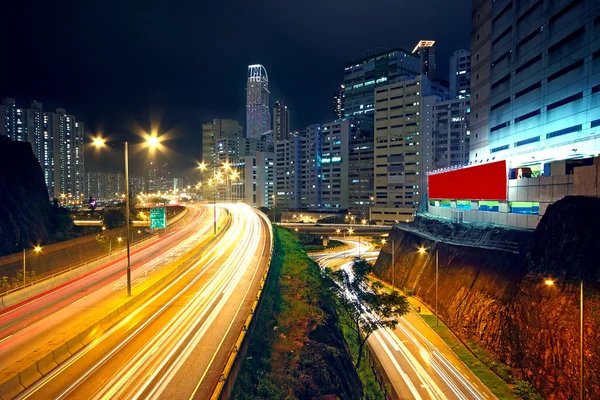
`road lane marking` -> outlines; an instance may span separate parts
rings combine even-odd
[[[9,335],[2,339],[0,339],[0,343],[12,337],[14,335],[12,334],[10,335]]]

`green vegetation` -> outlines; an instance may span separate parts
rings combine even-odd
[[[336,312],[331,306],[335,301],[317,265],[307,257],[293,235],[285,229],[275,227],[275,245],[269,278],[262,296],[262,308],[258,314],[246,356],[231,397],[235,399],[289,399],[312,398],[334,395],[344,398],[360,398],[360,383],[355,373],[343,342],[339,340],[342,336],[336,327],[337,319]]]
[[[344,216],[330,216],[317,220],[318,225],[319,224],[343,224],[348,222],[344,220]]]
[[[543,400],[543,397],[536,392],[529,382],[519,380],[515,382],[513,389],[515,393],[525,400]]]
[[[511,389],[508,383],[502,379],[488,368],[483,362],[466,348],[456,337],[445,324],[440,321],[437,328],[434,315],[420,315],[425,321],[440,337],[466,366],[500,399],[517,400],[520,398]],[[473,351],[476,355],[478,352],[483,355],[484,350],[476,345],[477,352]]]
[[[358,375],[363,385],[364,391],[364,399],[370,400],[383,399],[385,398],[385,394],[380,385],[374,372],[369,363],[361,363],[357,370]],[[355,331],[349,328],[351,321],[343,313],[340,317],[340,321],[339,325],[350,351],[355,366],[359,357],[359,347],[356,340],[352,340],[356,337]]]
[[[23,286],[23,270],[18,270],[15,276],[11,278],[4,276],[0,276],[0,293],[13,289],[18,288]],[[29,270],[25,272],[26,283],[30,283],[35,281],[37,279],[35,271],[29,271]]]
[[[341,269],[334,272],[328,270],[327,274],[331,277],[331,285],[335,291],[340,309],[344,317],[341,321],[348,329],[354,333],[351,337],[358,350],[358,356],[355,367],[360,368],[362,358],[366,350],[364,347],[371,334],[376,330],[383,327],[394,329],[397,323],[396,319],[409,312],[409,304],[405,296],[400,295],[396,290],[390,292],[383,290],[384,286],[381,282],[372,282],[368,280],[368,275],[372,274],[373,265],[365,260],[357,259],[352,264],[353,280]],[[347,294],[348,289],[355,295],[351,299]],[[371,312],[367,315],[362,308],[366,308]]]
[[[303,246],[305,251],[309,253],[312,252],[316,252],[339,247],[344,246],[344,243],[340,241],[334,240],[329,240],[327,246],[319,245],[307,245]]]

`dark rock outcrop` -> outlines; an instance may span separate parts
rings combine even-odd
[[[0,135],[0,255],[10,254],[38,243],[46,243],[50,241],[49,227],[52,214],[52,209],[48,197],[42,169],[34,155],[30,144],[26,142],[17,142]]]
[[[488,236],[494,243],[519,240],[519,253],[486,248],[452,245],[425,239],[414,233],[394,228],[390,235],[395,245],[395,267],[391,268],[390,240],[380,255],[375,266],[375,274],[389,281],[394,271],[396,285],[410,289],[432,307],[435,303],[435,251],[439,250],[439,300],[440,316],[464,341],[474,341],[491,352],[501,361],[510,366],[516,379],[528,379],[547,399],[566,399],[579,397],[579,279],[584,278],[585,290],[584,320],[585,334],[586,398],[600,398],[600,338],[597,334],[600,326],[599,266],[597,252],[600,248],[600,199],[577,197],[567,197],[549,208],[533,235],[522,232],[490,227],[487,232],[480,227],[455,227],[435,221],[418,221],[415,226],[422,227],[431,236],[454,237],[463,241],[481,242],[481,236]],[[557,280],[553,286],[545,285],[544,280],[548,276]],[[420,254],[417,250],[421,245],[428,249],[427,254]]]

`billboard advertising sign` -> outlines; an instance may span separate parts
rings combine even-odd
[[[437,174],[428,175],[428,198],[433,199],[456,200],[507,200],[507,186],[508,174],[506,160],[499,161],[460,169]]]

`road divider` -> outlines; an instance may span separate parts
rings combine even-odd
[[[253,318],[262,305],[262,293],[268,277],[272,260],[274,241],[274,235],[272,226],[267,216],[260,211],[255,210],[265,222],[269,228],[271,240],[270,252],[265,272],[261,278],[259,289],[250,309],[240,333],[229,353],[225,366],[220,376],[217,384],[211,396],[211,400],[225,400],[229,398],[234,385],[246,352],[251,332],[252,332],[257,318]]]
[[[41,355],[38,360],[22,368],[20,372],[16,373],[0,383],[0,399],[8,400],[13,398],[26,389],[30,387],[40,379],[50,373],[57,367],[64,363],[86,346],[99,338],[116,324],[129,315],[142,303],[153,296],[163,287],[178,276],[184,269],[190,266],[189,260],[195,255],[207,251],[222,235],[229,227],[231,223],[231,217],[226,213],[226,221],[222,224],[217,234],[205,240],[174,263],[174,267],[162,277],[158,279],[145,289],[120,306],[108,313],[102,318],[65,342],[49,353]]]

